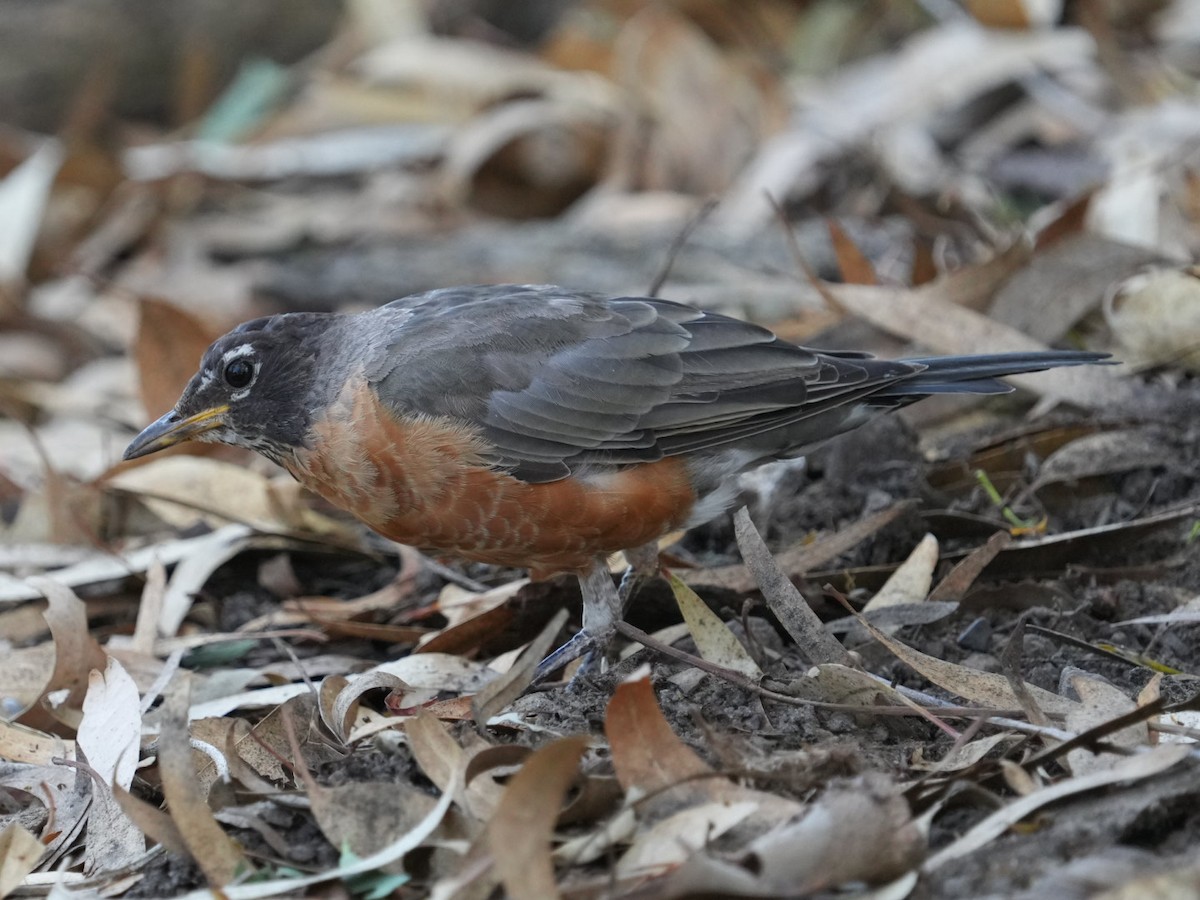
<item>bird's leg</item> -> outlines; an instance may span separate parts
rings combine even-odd
[[[622,598],[614,584],[604,559],[600,558],[586,571],[579,575],[582,598],[582,629],[545,659],[538,667],[533,683],[542,681],[556,670],[582,656],[588,655],[584,665],[584,669],[592,669],[597,659],[604,661],[623,611]]]
[[[628,563],[618,586],[618,594],[621,604],[621,614],[623,618],[633,595],[641,584],[659,573],[658,542],[652,542],[637,547],[625,550],[624,554]]]

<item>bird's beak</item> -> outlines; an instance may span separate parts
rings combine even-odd
[[[229,406],[221,405],[206,410],[186,418],[182,418],[174,411],[167,413],[146,427],[130,444],[124,452],[123,459],[130,460],[144,456],[197,437],[202,434],[220,427],[225,424]]]

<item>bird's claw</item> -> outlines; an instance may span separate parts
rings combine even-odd
[[[607,660],[607,652],[611,644],[611,635],[600,636],[581,630],[574,635],[565,643],[546,657],[537,668],[532,682],[535,686],[545,681],[553,674],[577,659],[584,659],[572,678],[571,685],[580,677],[588,677],[602,671]]]

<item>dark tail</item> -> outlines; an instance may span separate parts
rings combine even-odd
[[[1097,364],[1116,364],[1109,361],[1110,354],[1086,351],[1040,351],[1034,352],[916,358],[906,359],[902,362],[924,366],[924,370],[881,391],[875,396],[881,398],[904,398],[946,393],[970,393],[981,394],[1004,393],[1011,391],[1013,387],[997,379],[1002,376],[1035,372],[1053,368]]]

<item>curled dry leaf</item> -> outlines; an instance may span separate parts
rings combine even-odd
[[[1108,324],[1114,336],[1137,364],[1182,366],[1194,372],[1200,369],[1200,267],[1156,268],[1132,276],[1121,283],[1106,298],[1104,310]]]
[[[352,720],[356,713],[358,702],[364,694],[372,690],[385,689],[393,691],[407,690],[409,686],[400,678],[390,673],[376,670],[355,676],[348,680],[339,676],[331,676],[322,683],[320,708],[323,721],[339,740],[345,743],[355,724]],[[335,690],[327,691],[326,684],[336,684]],[[328,694],[333,694],[327,706],[326,699]]]
[[[70,724],[77,725],[81,714],[80,707],[88,685],[88,674],[91,669],[105,670],[108,660],[103,650],[89,632],[85,607],[74,592],[54,579],[42,575],[27,580],[47,598],[48,606],[44,614],[53,638],[55,650],[55,663],[54,670],[43,692],[52,714]]]

